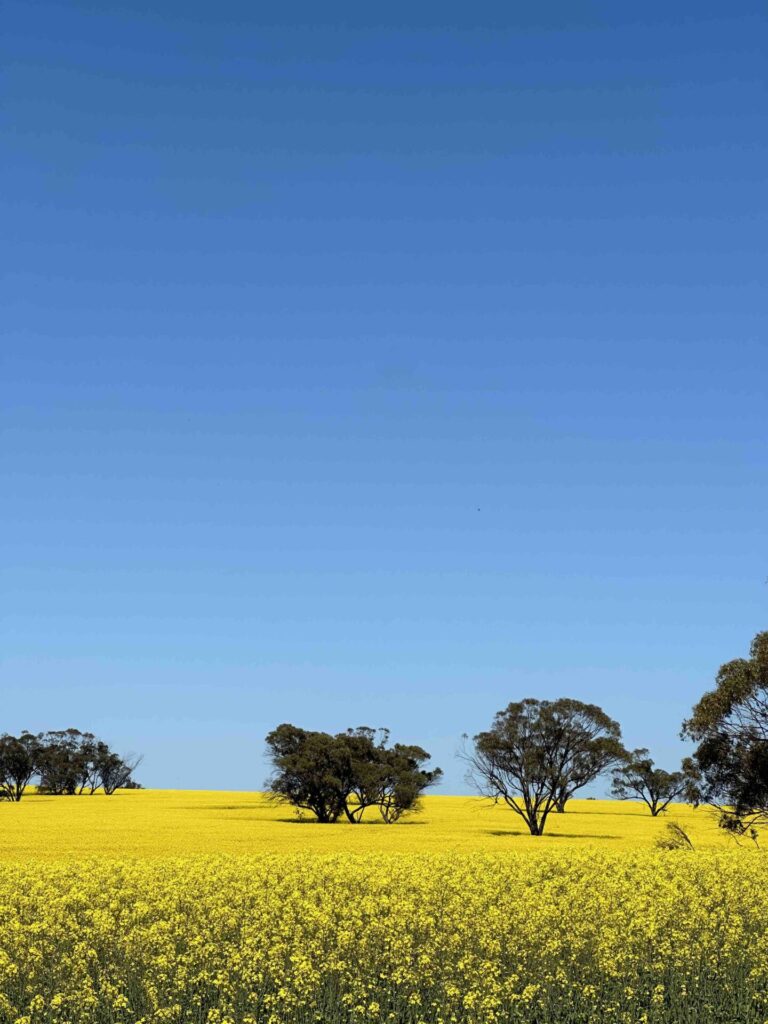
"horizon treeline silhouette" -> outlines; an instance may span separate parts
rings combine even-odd
[[[596,705],[565,697],[554,700],[524,698],[497,712],[489,728],[468,739],[459,755],[469,767],[467,776],[478,792],[506,805],[521,818],[532,835],[542,835],[550,813],[563,813],[574,794],[607,773],[611,773],[611,793],[618,799],[641,799],[655,818],[679,797],[697,806],[705,803],[718,811],[720,826],[735,835],[757,839],[757,829],[768,824],[768,630],[754,636],[748,658],[736,658],[720,666],[714,689],[705,693],[682,724],[680,736],[699,744],[676,772],[657,768],[645,747],[629,751],[623,746],[620,725]],[[273,770],[265,786],[271,797],[330,825],[342,818],[357,825],[369,810],[377,809],[382,820],[391,825],[419,807],[420,796],[443,776],[441,768],[426,768],[431,755],[418,744],[389,743],[389,730],[359,726],[333,735],[284,722],[266,735],[267,757]],[[142,756],[120,756],[92,733],[71,729],[0,736],[0,799],[18,803],[35,777],[38,792],[51,795],[112,794],[119,788],[141,788],[132,776]]]
[[[55,796],[92,794],[99,790],[110,796],[119,788],[140,788],[132,776],[143,758],[135,755],[120,756],[92,733],[69,728],[62,730],[52,730],[35,734],[25,731],[18,736],[7,734],[0,736],[0,798],[19,803],[32,779],[37,778],[37,792]]]

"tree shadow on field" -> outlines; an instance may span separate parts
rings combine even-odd
[[[569,810],[566,812],[574,816],[579,815],[593,815],[598,816],[621,817],[643,818],[650,817],[650,813],[644,805],[637,805],[637,811],[622,811],[610,810],[604,811],[600,810],[580,809]],[[687,807],[691,805],[674,804],[675,807]]]
[[[419,821],[401,821],[390,823],[375,820],[373,821],[363,821],[355,823],[354,827],[396,827],[419,826],[426,826],[429,822]],[[320,825],[322,824],[344,826],[353,824],[347,821],[328,822],[322,823],[313,818],[300,819],[295,817],[287,818],[270,819],[278,822],[299,825]]]
[[[262,809],[254,803],[248,803],[246,804],[218,805],[209,805],[194,807],[190,807],[186,805],[175,805],[174,809],[188,811],[210,812],[211,811],[252,811]]]
[[[617,840],[623,837],[619,835],[576,833],[558,833],[550,832],[543,835],[545,836],[533,838],[558,839],[586,839],[609,840]],[[486,834],[501,837],[530,837],[530,832],[526,830],[488,830]]]

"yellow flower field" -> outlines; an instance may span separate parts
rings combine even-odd
[[[697,847],[731,850],[734,842],[721,834],[708,811],[675,804],[666,815],[653,819],[644,804],[629,802],[572,800],[563,815],[551,814],[544,837],[530,838],[521,820],[509,809],[478,797],[426,796],[422,811],[393,826],[384,825],[374,812],[369,823],[327,826],[298,821],[292,808],[274,804],[260,793],[172,791],[120,791],[109,798],[99,794],[89,797],[27,796],[18,804],[0,803],[0,859],[42,857],[47,859],[74,856],[155,856],[219,853],[236,854],[270,852],[466,852],[507,853],[515,850],[598,844],[606,850],[652,847],[670,819],[682,823]]]
[[[694,852],[656,850],[653,843],[664,826],[634,804],[576,801],[541,840],[523,836],[513,813],[474,798],[430,797],[421,815],[399,825],[296,824],[289,812],[248,793],[140,792],[76,798],[27,797],[20,805],[0,804],[0,1023],[7,1024],[303,1024],[326,1022],[582,1024],[763,1024],[768,1018],[768,858],[751,846],[738,847],[717,832],[707,812],[677,807],[670,816],[684,825],[697,847]]]

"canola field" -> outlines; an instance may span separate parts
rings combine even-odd
[[[415,1024],[604,1024],[764,1024],[768,1019],[768,858],[751,845],[740,847],[718,832],[708,812],[676,806],[666,817],[682,824],[697,846],[694,851],[659,851],[654,843],[665,827],[638,804],[575,800],[542,839],[523,836],[514,813],[475,798],[429,796],[421,814],[395,826],[295,823],[290,811],[251,793],[136,792],[76,798],[28,797],[18,805],[0,803],[0,1023],[7,1024],[300,1024],[384,1022]]]

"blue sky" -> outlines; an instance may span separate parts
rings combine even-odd
[[[622,723],[627,744],[648,746],[667,768],[680,758],[679,724],[723,661],[746,653],[752,634],[768,625],[765,213],[767,20],[761,3],[482,5],[293,5],[264,9],[248,3],[8,3],[5,20],[7,131],[2,164],[7,308],[2,349],[2,731],[78,725],[146,756],[140,777],[148,786],[257,789],[264,780],[263,735],[281,720],[324,729],[388,724],[395,739],[423,743],[446,772],[443,792],[465,790],[456,748],[512,699],[567,695],[598,703]]]

